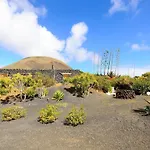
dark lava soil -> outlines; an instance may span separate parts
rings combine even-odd
[[[0,150],[150,150],[150,116],[142,116],[141,114],[133,112],[133,109],[143,108],[147,103],[143,100],[144,96],[137,96],[136,99],[130,100],[119,100],[115,99],[110,96],[102,94],[97,93],[91,94],[85,98],[78,98],[72,95],[61,87],[51,87],[49,95],[50,99],[48,103],[46,99],[36,99],[30,102],[22,102],[17,104],[26,108],[28,112],[26,117],[18,120],[7,122],[0,122]],[[40,109],[44,107],[49,103],[55,103],[51,99],[52,95],[55,90],[60,88],[60,89],[64,90],[65,96],[63,102],[68,103],[68,106],[62,109],[61,115],[55,123],[45,125],[37,122],[37,118],[39,114]],[[80,104],[84,104],[85,110],[87,115],[87,119],[85,123],[76,127],[68,126],[63,125],[64,118],[71,108],[73,104],[79,106]],[[0,105],[0,108],[10,106],[11,104],[5,105]]]

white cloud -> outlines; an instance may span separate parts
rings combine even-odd
[[[131,11],[131,10],[135,12],[137,15],[139,13],[138,6],[142,0],[128,0],[128,2],[125,0],[112,0],[110,1],[112,5],[108,12],[111,16],[112,15],[115,13],[119,12],[123,12],[124,10],[124,12]]]
[[[140,50],[138,51],[145,50],[150,50],[150,46],[143,44],[132,44],[131,46],[132,50]]]
[[[47,10],[43,7],[39,8],[32,6],[34,5],[29,2],[29,0],[0,0],[0,21],[1,19],[0,28],[0,45],[6,49],[7,49],[16,53],[24,57],[31,56],[48,56],[56,58],[64,61],[71,60],[79,61],[80,62],[93,59],[93,52],[91,52],[84,48],[82,45],[86,40],[86,36],[85,36],[88,31],[88,28],[86,24],[82,22],[74,25],[73,26],[71,30],[71,36],[65,40],[61,40],[45,27],[40,25],[38,21],[40,15],[45,15],[46,11]]]
[[[65,50],[68,56],[68,59],[74,59],[80,62],[85,61],[90,59],[91,60],[95,62],[96,64],[98,61],[98,55],[93,53],[94,52],[89,51],[83,47],[82,46],[83,44],[86,40],[86,33],[88,32],[88,28],[86,24],[84,22],[80,22],[80,23],[74,25],[71,30],[71,35],[66,41],[66,48]]]
[[[40,8],[34,8],[29,1],[25,0],[21,1],[24,3],[22,3],[21,4],[19,0],[11,0],[10,3],[6,0],[1,0],[0,3],[0,18],[1,22],[0,27],[0,44],[4,47],[8,49],[25,57],[27,56],[40,55],[49,55],[63,60],[64,58],[60,55],[60,51],[64,48],[65,41],[59,39],[44,27],[40,26],[38,23],[38,19],[37,10],[40,10]]]
[[[136,76],[140,76],[145,73],[148,72],[150,72],[150,66],[141,67],[137,67],[132,65],[133,66],[130,66],[126,67],[128,66],[123,66],[119,68],[119,74],[124,75],[128,75],[132,77]]]

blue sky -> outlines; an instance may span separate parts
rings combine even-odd
[[[17,61],[25,57],[30,56],[42,55],[54,57],[62,60],[68,63],[72,67],[76,69],[80,69],[84,71],[93,72],[93,68],[92,61],[93,63],[94,53],[96,57],[95,62],[97,64],[97,59],[102,56],[102,51],[106,49],[111,50],[115,50],[118,48],[121,50],[120,55],[119,73],[132,75],[133,71],[133,65],[135,65],[135,73],[138,75],[147,71],[150,71],[150,65],[149,61],[150,57],[150,21],[149,17],[150,11],[150,1],[146,0],[107,0],[103,1],[97,0],[70,0],[49,0],[51,1],[43,0],[0,0],[0,18],[1,22],[0,27],[0,66],[4,66]]]

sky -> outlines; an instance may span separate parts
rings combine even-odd
[[[135,75],[140,75],[146,72],[150,71],[150,0],[81,0],[40,0],[0,0],[0,67],[2,67],[17,61],[23,58],[31,56],[50,56],[62,60],[74,69],[79,69],[86,72],[96,72],[96,65],[102,57],[104,51],[106,50],[115,51],[120,48],[119,66],[118,73],[133,76],[135,71]]]

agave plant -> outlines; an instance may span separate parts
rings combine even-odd
[[[61,100],[64,98],[64,93],[62,91],[58,90],[53,94],[52,100],[60,101]]]
[[[144,111],[145,109],[146,115],[150,115],[150,106],[145,106]]]
[[[145,110],[146,115],[150,115],[150,106],[145,106],[144,110]],[[149,105],[150,103],[150,102],[144,99]]]

